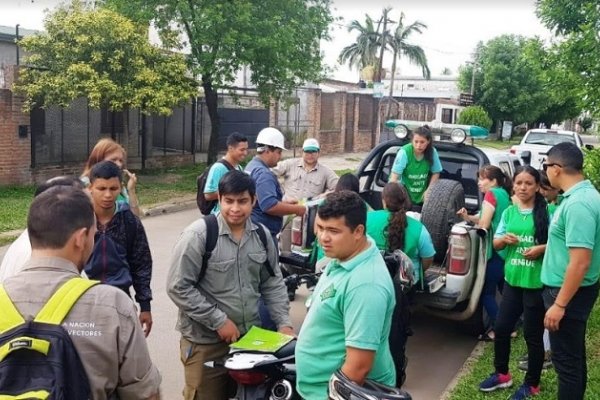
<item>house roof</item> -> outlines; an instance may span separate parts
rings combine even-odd
[[[0,25],[0,41],[14,43],[16,36],[16,26],[6,26]],[[19,26],[19,36],[22,37],[30,36],[38,33],[41,31],[30,29],[24,28]]]

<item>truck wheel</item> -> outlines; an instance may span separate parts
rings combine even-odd
[[[455,213],[465,205],[464,194],[464,190],[460,182],[447,179],[441,179],[434,183],[429,189],[427,200],[424,203],[421,212],[421,222],[424,224],[431,236],[436,253],[434,260],[440,262],[444,260],[448,244],[448,237],[452,226],[461,220]]]

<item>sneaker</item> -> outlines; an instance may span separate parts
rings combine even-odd
[[[486,379],[480,383],[479,388],[482,391],[486,392],[490,392],[498,389],[507,388],[512,386],[512,379],[510,373],[505,374],[497,373],[493,373]]]
[[[518,389],[512,396],[510,399],[513,400],[522,400],[530,398],[533,396],[538,395],[540,392],[540,388],[538,385],[537,387],[531,386],[527,384],[522,384]]]

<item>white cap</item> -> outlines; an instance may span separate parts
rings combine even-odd
[[[261,130],[258,134],[256,138],[256,144],[261,145],[270,146],[282,149],[282,150],[286,150],[284,146],[284,135],[277,129],[272,127],[268,127]]]
[[[320,147],[319,143],[316,139],[312,138],[309,138],[304,141],[303,146],[303,150],[306,151],[320,151]]]

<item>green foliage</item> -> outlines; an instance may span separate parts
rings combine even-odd
[[[584,174],[592,183],[600,191],[600,148],[589,149],[584,149]]]
[[[135,107],[147,113],[153,112],[167,115],[171,113],[171,108],[195,95],[195,83],[187,77],[187,70],[184,58],[178,55],[167,54],[149,43],[146,30],[115,12],[105,9],[89,11],[82,8],[77,0],[70,5],[61,7],[45,18],[45,32],[21,40],[19,45],[31,55],[27,58],[28,68],[23,69],[15,89],[26,95],[25,108],[30,109],[36,106],[58,105],[66,107],[76,98],[85,97],[94,109],[105,105],[115,112]]]
[[[589,116],[585,116],[581,118],[580,118],[578,122],[582,129],[583,129],[583,133],[587,133],[587,130],[591,128],[593,125],[593,118]]]
[[[374,21],[369,15],[365,15],[365,20],[364,24],[357,20],[352,20],[347,29],[349,33],[354,31],[359,32],[355,42],[343,48],[337,61],[341,64],[347,64],[351,67],[355,67],[359,70],[368,66],[375,66],[377,63],[378,52],[381,45],[381,34],[375,27]]]
[[[486,43],[479,43],[474,54],[474,63],[459,68],[459,88],[464,92],[469,92],[473,81],[475,102],[483,106],[489,113],[493,120],[512,120],[514,124],[543,122],[548,126],[577,116],[581,110],[580,99],[581,78],[566,68],[554,50],[547,50],[539,39],[532,39],[511,35],[504,35],[495,38]],[[475,81],[471,80],[475,72]]]
[[[578,76],[582,77],[581,84],[583,93],[581,100],[585,109],[595,114],[600,114],[600,65],[597,61],[600,57],[600,36],[597,31],[600,24],[600,8],[597,0],[537,0],[537,14],[545,25],[559,36],[560,41],[557,47],[557,52],[565,66]]]
[[[290,94],[295,88],[308,81],[317,82],[323,78],[322,55],[319,50],[319,39],[328,39],[328,28],[332,18],[329,9],[330,0],[292,0],[283,2],[278,0],[253,1],[249,0],[225,1],[198,0],[194,1],[163,0],[107,0],[108,7],[118,10],[137,21],[147,23],[152,19],[164,39],[168,39],[165,45],[178,48],[189,46],[191,51],[188,62],[195,75],[201,77],[203,83],[208,82],[216,89],[232,85],[238,71],[245,65],[249,67],[251,84],[256,85],[263,103],[268,104],[271,98],[278,99]]]
[[[491,127],[493,122],[483,107],[479,106],[470,106],[462,110],[459,116],[457,124],[474,125],[479,126],[485,128],[489,130]]]

